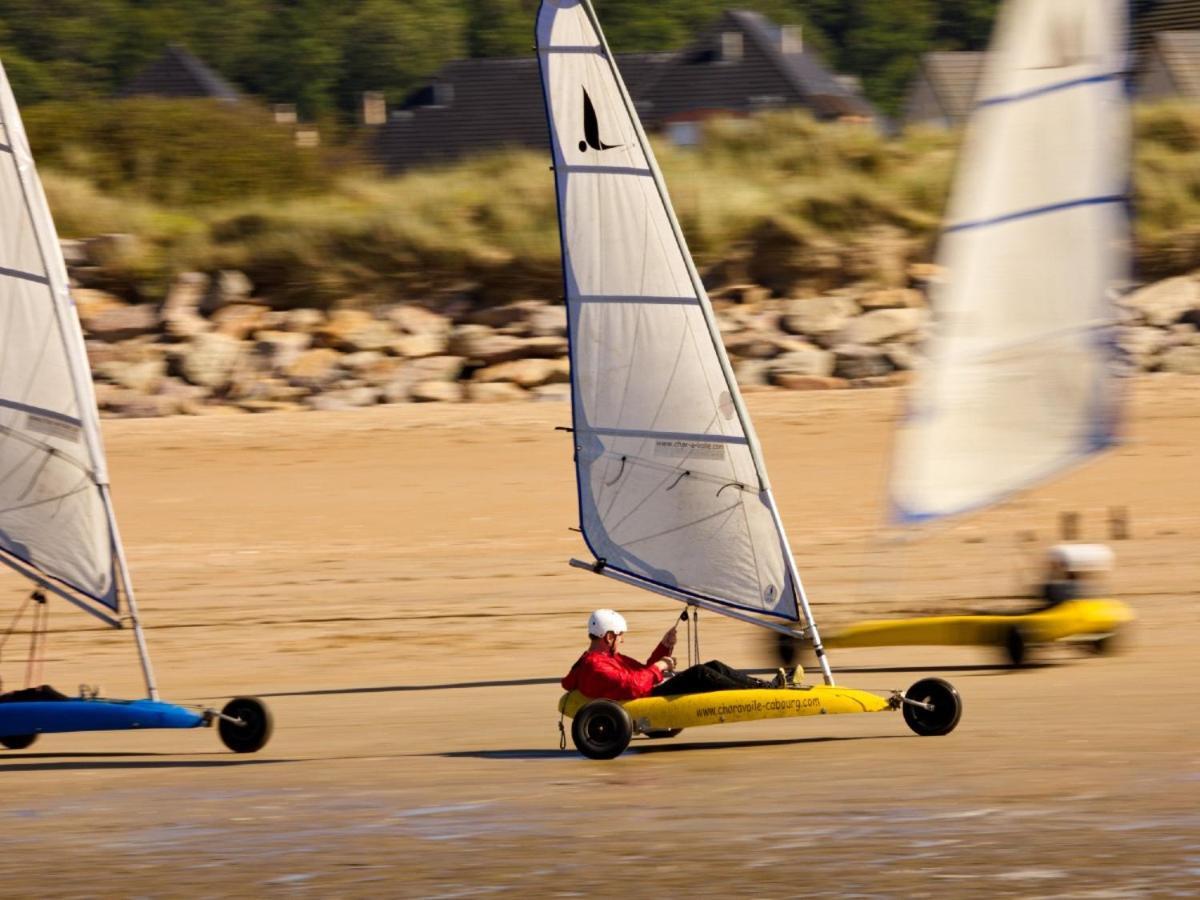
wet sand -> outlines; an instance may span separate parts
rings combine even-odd
[[[966,704],[959,730],[944,738],[918,738],[893,714],[750,723],[689,731],[670,741],[638,741],[623,758],[601,764],[558,749],[557,680],[579,653],[587,611],[608,604],[628,613],[631,652],[648,652],[679,607],[565,565],[586,552],[574,526],[575,498],[566,405],[401,406],[351,412],[105,422],[116,500],[164,698],[211,703],[242,692],[267,698],[278,722],[272,744],[253,757],[231,755],[210,731],[45,736],[27,751],[0,754],[0,896],[469,896],[487,894],[675,896],[684,891],[743,896],[1180,896],[1200,890],[1200,652],[1200,485],[1194,471],[1200,436],[1200,379],[1149,377],[1133,384],[1128,441],[1116,452],[1002,507],[903,543],[881,528],[886,457],[901,396],[893,391],[752,394],[748,399],[808,592],[826,631],[860,617],[1013,605],[1064,510],[1080,513],[1084,539],[1104,539],[1109,506],[1128,507],[1133,536],[1117,543],[1112,589],[1138,612],[1134,643],[1125,655],[1095,658],[1057,649],[1026,670],[1004,669],[995,649],[897,648],[842,650],[831,657],[845,685],[901,689],[927,672],[953,679]],[[47,679],[63,689],[98,682],[109,696],[139,696],[141,687],[130,633],[104,631],[62,603],[54,605]],[[771,663],[767,640],[751,627],[705,614],[703,655],[753,667]],[[10,687],[21,686],[23,647],[13,638],[0,665]],[[0,604],[14,610],[28,588],[3,575]]]

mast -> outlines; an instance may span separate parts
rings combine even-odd
[[[802,613],[828,683],[833,680],[767,478],[759,444],[742,400],[709,303],[646,136],[595,15],[587,0],[544,0],[538,16],[537,45],[554,157],[572,362],[572,407],[582,534],[597,560],[594,570],[660,593],[733,615],[735,609],[793,620]],[[716,519],[729,523],[741,554],[730,560],[727,542],[713,542],[703,523]],[[727,567],[722,569],[679,538],[645,546],[671,533],[696,534]],[[705,476],[712,482],[685,501],[666,496],[686,479],[702,485]],[[643,475],[632,501],[618,494],[633,472]],[[756,498],[722,507],[721,493],[728,490]],[[680,426],[664,429],[659,419],[668,407]],[[623,374],[625,387],[618,399],[607,382]],[[674,356],[674,366],[666,375],[655,356]],[[633,307],[634,311],[592,312],[600,305]],[[649,179],[654,193],[641,190],[636,179]],[[572,131],[582,123],[577,154]],[[625,221],[612,222],[614,207],[625,214]],[[582,181],[573,203],[571,178]],[[707,347],[688,343],[700,332]],[[640,531],[627,525],[634,518],[645,524]],[[736,578],[728,574],[736,565],[745,570]],[[556,16],[565,17],[555,40]],[[627,268],[641,276],[621,278]],[[657,342],[646,350],[638,341]]]

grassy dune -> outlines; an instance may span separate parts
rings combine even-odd
[[[543,155],[513,152],[384,180],[343,153],[315,169],[293,166],[294,191],[273,182],[256,196],[238,162],[248,157],[261,170],[264,154],[244,152],[232,141],[222,149],[233,189],[223,188],[219,172],[208,171],[208,195],[177,202],[143,182],[135,168],[124,185],[107,165],[102,185],[87,177],[87,150],[62,146],[40,158],[49,199],[64,237],[120,232],[136,235],[102,261],[105,279],[131,296],[158,297],[174,273],[190,269],[238,268],[246,272],[263,293],[281,305],[351,303],[366,305],[392,299],[467,292],[484,300],[557,295],[560,281],[552,178]],[[864,278],[893,282],[904,277],[902,263],[930,259],[953,167],[958,135],[922,129],[888,140],[861,126],[821,125],[798,113],[777,113],[749,119],[712,122],[700,150],[682,150],[660,143],[656,149],[697,263],[713,285],[752,280],[782,292],[825,288]],[[1136,111],[1137,258],[1141,278],[1159,277],[1200,267],[1200,108],[1166,104]],[[158,166],[154,177],[170,184]]]

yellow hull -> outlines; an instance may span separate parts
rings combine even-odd
[[[722,691],[666,697],[645,697],[620,703],[631,719],[636,733],[684,729],[727,723],[807,716],[887,711],[898,708],[899,700],[849,688],[817,685],[782,689],[766,688]],[[560,698],[559,711],[572,718],[590,699],[576,690]]]
[[[1045,644],[1073,638],[1107,636],[1117,631],[1135,618],[1128,606],[1116,600],[1076,600],[1063,603],[1050,609],[1021,615],[962,615],[867,621],[855,624],[838,633],[823,638],[823,644],[830,648],[842,648],[903,645],[1004,645],[1016,628],[1026,644]]]

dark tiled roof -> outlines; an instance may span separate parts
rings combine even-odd
[[[145,68],[119,91],[119,95],[124,97],[145,95],[182,98],[212,98],[236,103],[241,97],[232,86],[196,57],[179,45],[169,45],[160,58]]]
[[[1144,0],[1137,8],[1131,33],[1131,42],[1135,57],[1135,64],[1140,69],[1144,62],[1144,57],[1154,43],[1157,32],[1192,30],[1200,29],[1200,0]]]
[[[1156,37],[1159,53],[1180,96],[1200,100],[1200,30],[1160,32]]]
[[[779,31],[757,13],[727,12],[681,53],[616,54],[618,68],[647,128],[654,128],[674,119],[716,112],[749,113],[768,106],[804,106],[820,118],[847,116],[877,118],[869,103],[837,81],[811,52],[785,53],[781,47]],[[399,112],[380,130],[375,147],[377,156],[390,172],[416,165],[446,161],[507,146],[547,147],[548,133],[536,58],[459,60],[445,65],[432,84],[410,95]],[[733,29],[744,34],[742,58],[734,64],[716,61],[722,34]]]

